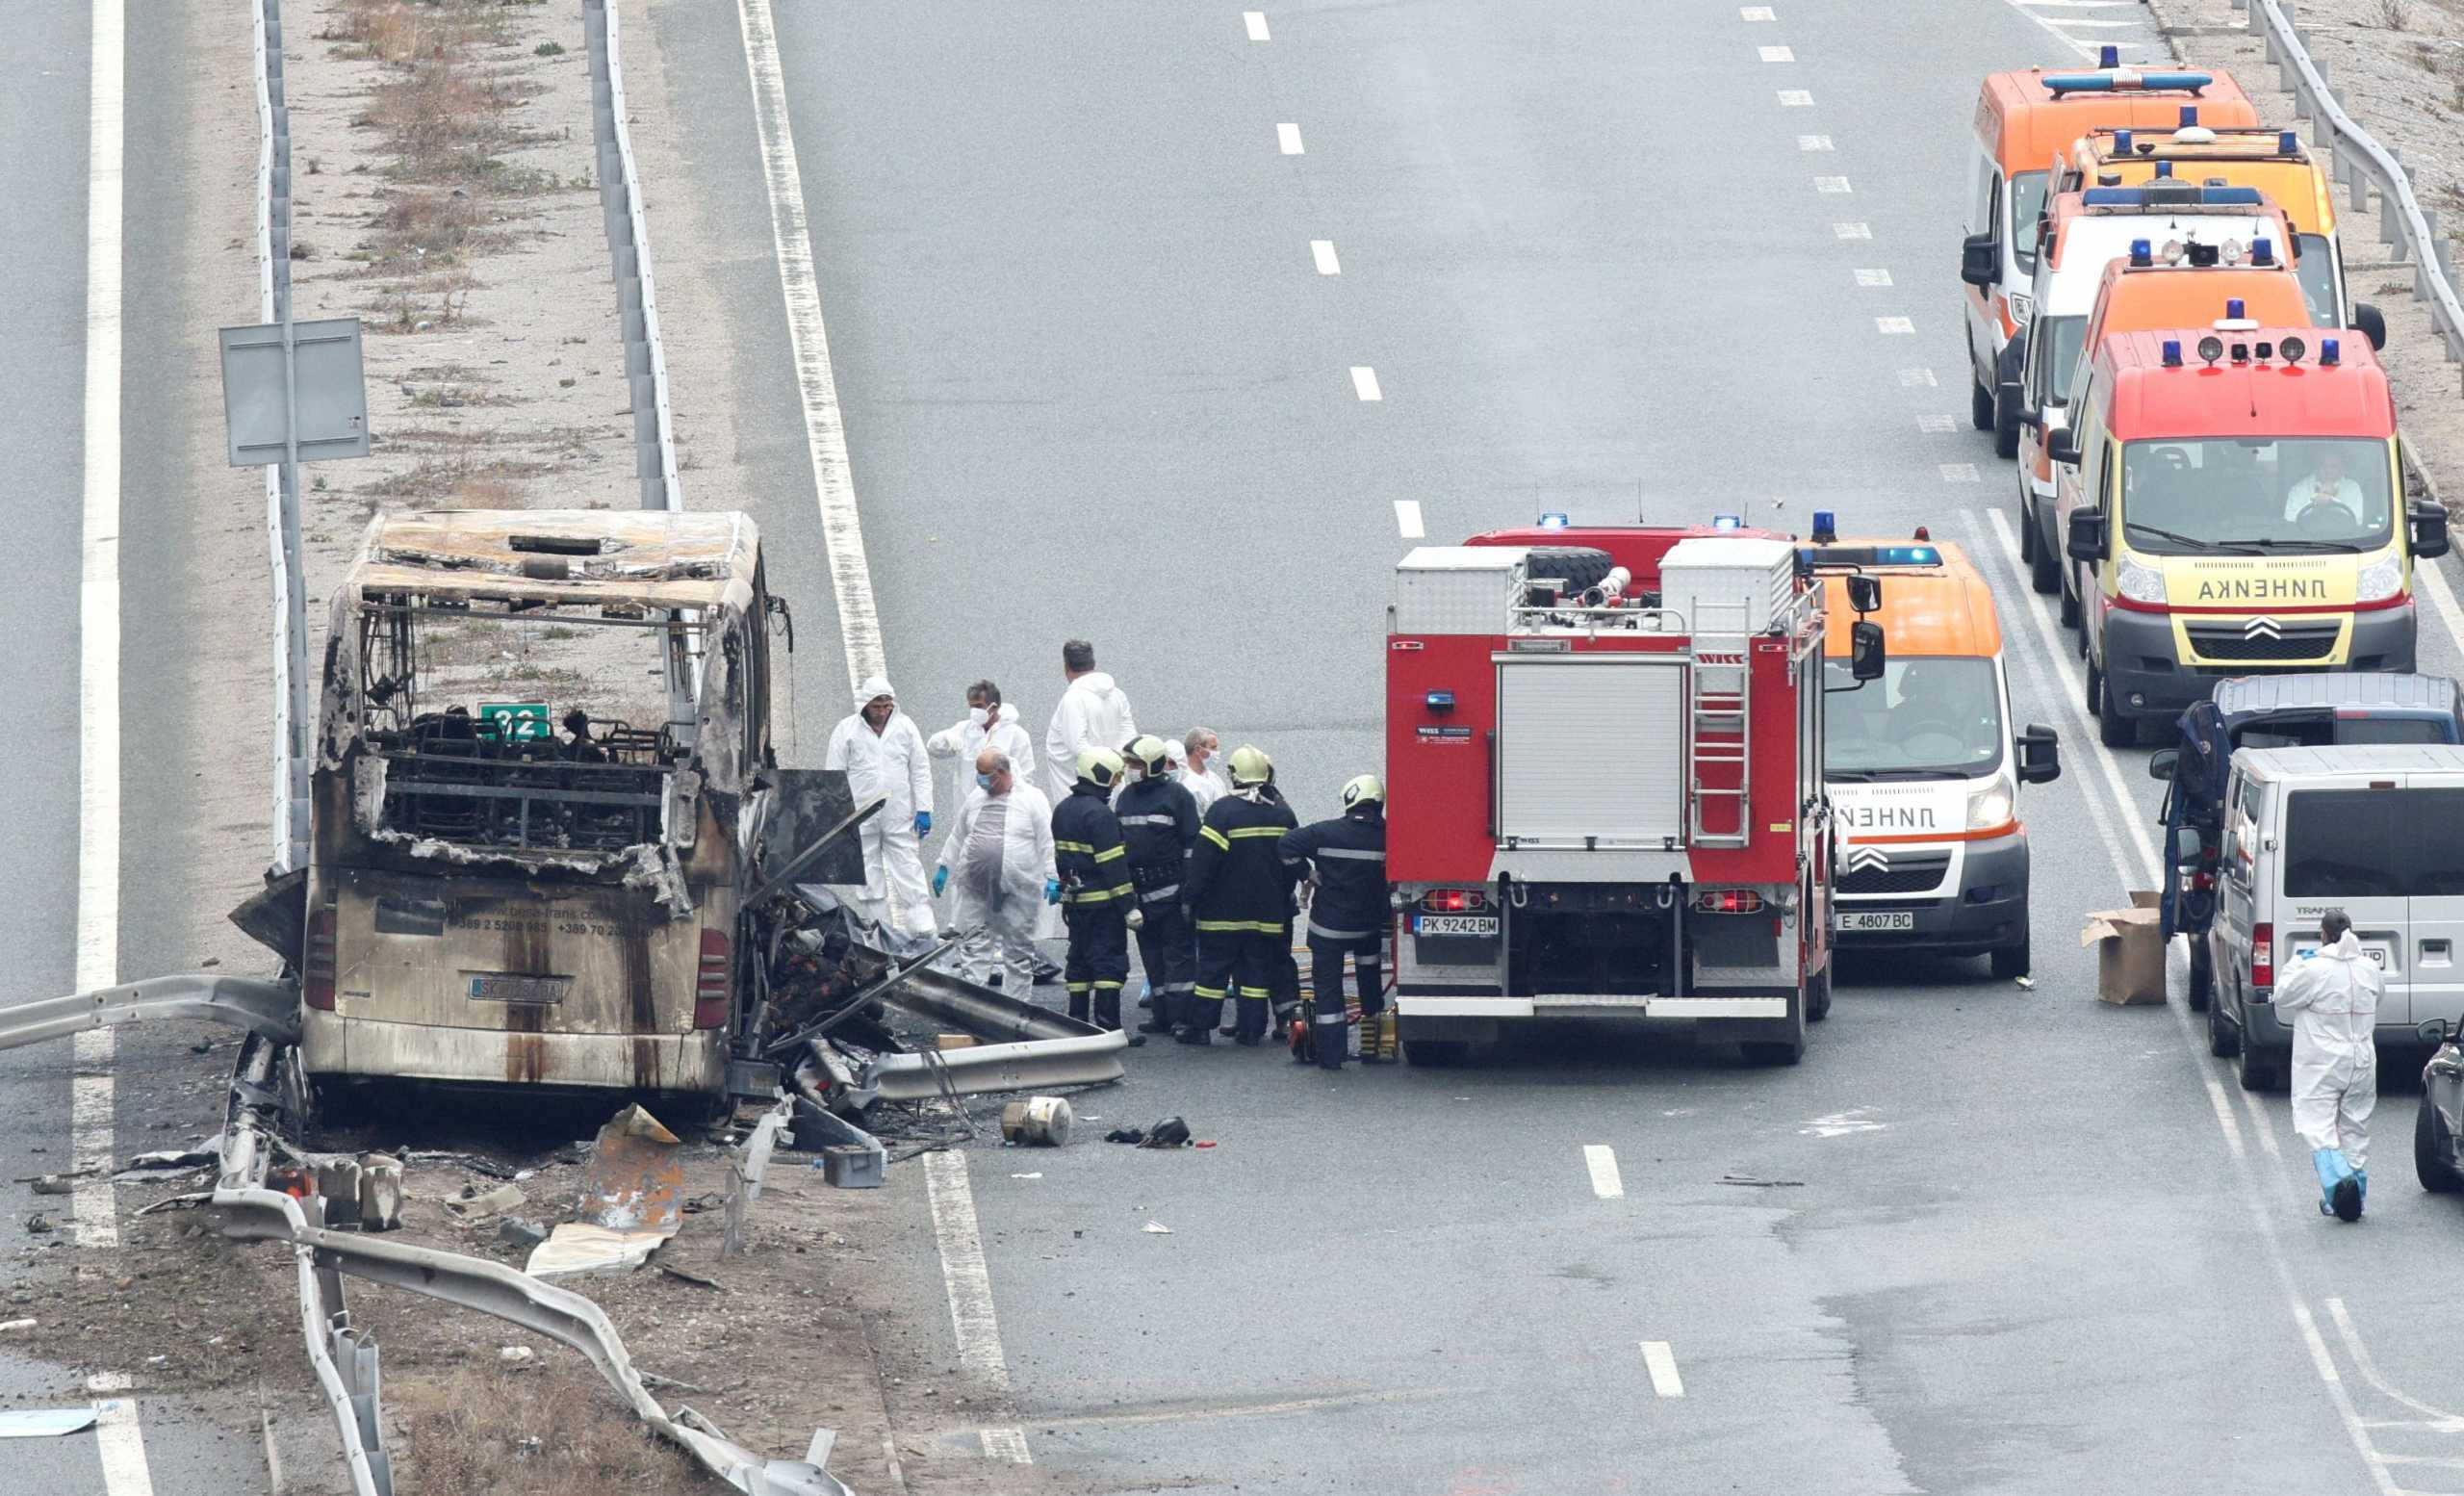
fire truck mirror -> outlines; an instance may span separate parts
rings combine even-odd
[[[1880,680],[1886,672],[1886,660],[1885,634],[1882,625],[1860,619],[1851,628],[1851,675],[1859,683]]]
[[[1853,609],[1860,614],[1868,614],[1879,610],[1881,604],[1881,582],[1878,578],[1866,575],[1852,575],[1845,578],[1846,591]]]

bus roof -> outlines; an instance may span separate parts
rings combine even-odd
[[[1940,555],[1938,565],[1862,565],[1855,570],[1882,579],[1882,607],[1872,618],[1883,626],[1891,658],[1993,658],[2001,653],[2001,636],[1990,586],[1959,548],[1947,542],[1926,541]],[[1844,658],[1850,652],[1850,628],[1858,620],[1845,593],[1848,571],[1823,567],[1826,621],[1825,656]],[[1859,539],[1838,542],[1839,549],[1868,546],[1904,546],[1907,542]]]
[[[346,594],[366,598],[391,594],[574,605],[686,608],[749,606],[757,564],[758,529],[748,516],[732,511],[467,510],[382,511],[373,519],[344,584]]]
[[[2091,129],[2109,126],[2170,128],[2179,124],[2183,106],[2195,106],[2201,122],[2219,126],[2257,126],[2260,122],[2256,111],[2229,74],[2215,70],[2197,90],[2123,88],[2097,91],[2054,91],[2047,79],[2077,77],[2083,69],[2030,69],[1989,74],[1983,82],[1975,118],[1975,133],[2007,174],[2046,169]]]
[[[2349,436],[2387,441],[2396,434],[2396,416],[2387,380],[2363,335],[2281,325],[2220,333],[2204,326],[2117,334],[2102,341],[2094,355],[2107,396],[2107,427],[2119,440],[2259,436]],[[2194,352],[2198,340],[2212,335],[2231,346],[2279,345],[2289,335],[2306,344],[2302,361],[2231,362],[2229,355],[2209,366]],[[2164,349],[2168,342],[2178,344],[2178,364],[2168,366]],[[2336,343],[2337,363],[2323,362],[2328,342]]]

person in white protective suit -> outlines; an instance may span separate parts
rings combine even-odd
[[[856,913],[892,934],[931,940],[935,934],[934,916],[921,864],[920,838],[932,827],[933,788],[928,754],[922,735],[911,718],[897,709],[894,694],[886,679],[877,675],[864,680],[858,692],[860,709],[838,723],[830,740],[823,767],[847,771],[851,795],[859,807],[876,795],[886,797],[882,811],[863,822],[860,833],[867,878],[861,889],[841,890]]]
[[[2375,1102],[2374,1021],[2383,982],[2379,967],[2351,934],[2349,917],[2333,908],[2321,916],[2322,948],[2295,962],[2272,990],[2272,1005],[2292,1019],[2295,1031],[2291,1081],[2293,1118],[2297,1133],[2311,1148],[2322,1190],[2321,1212],[2349,1223],[2359,1219],[2366,1197],[2367,1125]]]
[[[997,684],[988,679],[971,684],[966,690],[967,715],[959,722],[928,738],[927,748],[935,759],[958,758],[970,766],[988,745],[1009,757],[1017,775],[1031,782],[1035,775],[1035,757],[1030,735],[1020,725],[1017,709],[1004,702]]]
[[[1010,756],[987,746],[975,761],[975,784],[959,811],[943,845],[934,876],[933,891],[952,890],[951,925],[980,927],[957,948],[959,974],[970,981],[998,988],[1023,1001],[1031,993],[1038,957],[1034,937],[1039,911],[1059,899],[1050,804],[1040,790],[1025,781]]]
[[[1128,699],[1109,674],[1095,670],[1094,647],[1086,640],[1071,639],[1064,645],[1063,657],[1067,686],[1049,723],[1044,749],[1045,789],[1055,806],[1067,798],[1076,783],[1078,755],[1091,747],[1121,752],[1139,735]]]

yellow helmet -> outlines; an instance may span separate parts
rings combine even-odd
[[[1139,761],[1149,778],[1161,777],[1166,771],[1169,761],[1166,743],[1159,737],[1148,735],[1140,736],[1129,745],[1129,757]]]
[[[1230,782],[1238,787],[1261,785],[1267,782],[1272,771],[1271,760],[1264,751],[1250,744],[1244,744],[1231,754],[1229,761]]]
[[[1353,778],[1342,787],[1341,802],[1345,810],[1348,811],[1364,803],[1383,804],[1384,790],[1381,780],[1375,775],[1364,774]]]
[[[1104,788],[1111,788],[1119,782],[1125,770],[1125,761],[1118,753],[1111,749],[1098,746],[1082,750],[1076,761],[1077,777]]]

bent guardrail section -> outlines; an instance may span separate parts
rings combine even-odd
[[[2279,88],[2295,95],[2297,118],[2309,122],[2332,151],[2335,170],[2349,185],[2351,213],[2367,213],[2373,188],[2380,193],[2379,242],[2414,264],[2414,298],[2426,304],[2442,337],[2449,362],[2464,362],[2464,306],[2455,290],[2451,249],[2439,227],[2437,211],[2422,206],[2396,152],[2383,147],[2343,109],[2328,84],[2325,69],[2309,52],[2306,35],[2295,24],[2295,0],[2233,0],[2235,9],[2247,9],[2247,31],[2264,39],[2269,60],[2277,66]]]
[[[661,342],[654,276],[636,168],[626,123],[626,102],[622,76],[619,16],[606,0],[583,0],[582,9],[592,88],[596,177],[602,198],[622,322],[634,425],[636,470],[645,509],[681,510],[684,506],[673,433],[668,377]]]
[[[271,463],[264,468],[273,618],[271,633],[274,722],[271,765],[271,865],[278,871],[294,867],[304,850],[308,816],[308,736],[313,725],[308,697],[304,572],[299,547],[297,469]],[[272,323],[288,319],[292,300],[292,144],[284,73],[280,0],[258,0],[252,9],[259,134],[256,227],[262,322]]]

